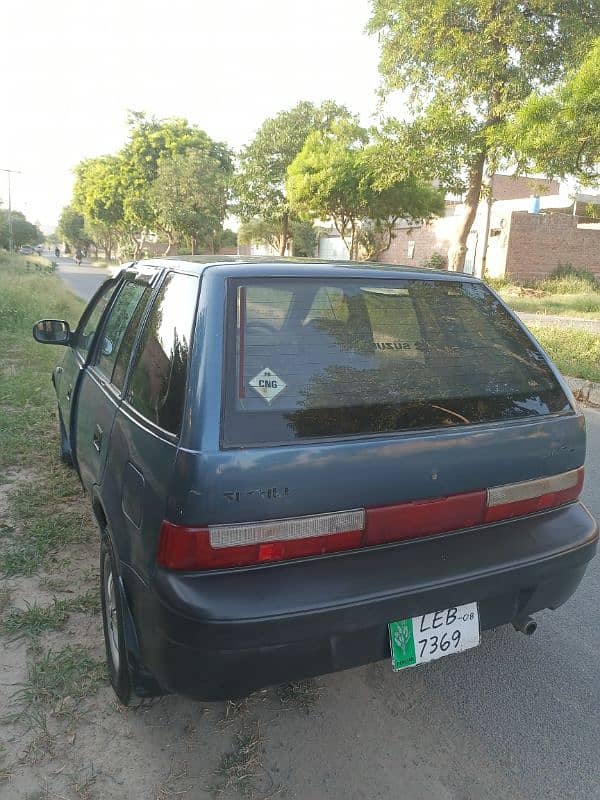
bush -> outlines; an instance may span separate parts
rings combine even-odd
[[[600,283],[593,272],[588,269],[567,263],[560,265],[552,271],[548,277],[540,282],[539,288],[554,294],[576,294],[589,292],[590,290],[600,292]]]
[[[443,270],[447,270],[447,260],[446,256],[436,252],[434,252],[429,259],[423,262],[423,267]]]

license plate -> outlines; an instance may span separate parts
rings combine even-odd
[[[479,645],[480,641],[479,616],[477,603],[473,602],[459,606],[395,622],[389,623],[389,632],[393,671],[398,671],[405,668],[432,661],[444,656],[463,651]]]

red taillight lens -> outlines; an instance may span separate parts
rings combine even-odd
[[[166,521],[162,522],[157,557],[158,566],[178,570],[207,570],[246,566],[337,552],[406,539],[423,537],[525,515],[570,503],[577,499],[583,486],[584,472],[583,468],[553,476],[467,493],[391,506],[353,510],[286,519],[198,528],[182,526]]]

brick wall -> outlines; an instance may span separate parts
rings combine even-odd
[[[430,259],[434,253],[438,253],[446,257],[456,224],[456,217],[451,216],[437,219],[428,224],[413,228],[396,228],[395,235],[389,248],[379,255],[378,261],[388,263],[412,266],[421,266]],[[411,256],[409,246],[410,242],[414,243],[414,249]]]
[[[577,218],[566,214],[530,214],[520,211],[511,213],[506,255],[506,277],[518,281],[540,280],[561,264],[570,263],[577,267],[584,267],[596,273],[600,280],[600,230],[577,228]]]
[[[532,194],[534,190],[545,195],[554,194],[558,194],[560,187],[558,182],[546,179],[531,178],[526,176],[520,177],[498,174],[494,174],[492,178],[492,195],[494,200],[508,200],[526,198]]]

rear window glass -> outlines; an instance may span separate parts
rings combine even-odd
[[[272,279],[245,283],[229,282],[227,365],[223,441],[225,445],[269,444],[307,438],[344,436],[463,425],[568,411],[569,403],[540,352],[484,285],[461,281],[388,280],[353,279],[326,285],[321,281]]]

